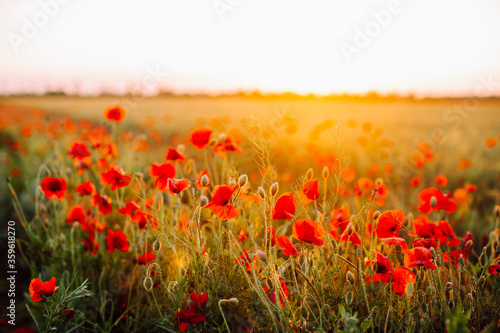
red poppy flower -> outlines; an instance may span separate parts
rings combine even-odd
[[[332,211],[333,218],[329,221],[328,225],[330,229],[329,233],[335,240],[344,242],[351,241],[352,244],[357,245],[362,245],[361,239],[355,230],[347,230],[349,223],[349,211],[344,208],[340,208]]]
[[[148,263],[156,258],[154,254],[153,254],[148,251],[142,255],[137,259],[137,263],[140,265],[144,265]]]
[[[80,160],[82,159],[90,156],[90,154],[85,144],[81,142],[77,141],[73,141],[70,146],[70,150],[68,151],[68,155],[71,159],[72,158]]]
[[[83,175],[83,173],[85,170],[89,170],[92,164],[92,159],[89,157],[85,157],[85,158],[78,160],[80,159],[74,159],[72,164],[75,169],[76,169],[78,174],[81,175]]]
[[[150,225],[152,229],[157,228],[158,224],[158,220],[155,216],[150,213],[139,210],[137,210],[131,219],[133,220],[131,221],[138,224],[140,229],[144,229],[148,224]]]
[[[428,249],[433,248],[437,248],[437,244],[435,240],[431,238],[418,238],[413,241],[412,247],[423,247]]]
[[[202,150],[207,146],[210,141],[210,137],[213,131],[213,129],[205,128],[199,128],[191,132],[191,136],[189,140],[197,150]]]
[[[104,112],[104,116],[106,120],[111,121],[117,123],[121,123],[124,119],[126,115],[126,113],[125,109],[121,106],[117,105],[113,105],[106,108]]]
[[[85,212],[81,206],[77,205],[74,205],[69,208],[67,215],[66,223],[78,222],[81,226],[82,225],[86,224],[86,216]]]
[[[442,174],[438,175],[437,175],[434,180],[437,185],[442,188],[446,186],[448,182],[448,180],[446,176]]]
[[[62,178],[46,177],[42,180],[41,184],[41,188],[47,198],[51,199],[55,197],[59,200],[63,198],[65,194],[67,189],[67,185],[65,179]]]
[[[276,237],[276,245],[283,250],[283,254],[286,256],[296,256],[300,257],[301,255],[297,250],[293,243],[292,243],[290,239],[283,235],[281,235]]]
[[[435,234],[436,224],[430,221],[429,217],[426,215],[420,215],[419,217],[413,220],[413,225],[414,233],[412,233],[412,234],[425,238],[433,238]]]
[[[378,238],[384,238],[397,237],[399,231],[404,223],[405,219],[405,213],[401,210],[390,210],[381,214],[377,222],[377,228],[376,230]]]
[[[373,190],[374,186],[374,185],[373,181],[369,178],[365,177],[363,177],[359,179],[356,184],[359,191],[360,191],[359,195],[365,194],[371,194]]]
[[[190,186],[190,181],[187,179],[181,179],[169,178],[167,184],[167,190],[172,194],[178,194],[186,189]]]
[[[117,249],[124,252],[127,252],[129,247],[129,243],[125,234],[122,232],[118,230],[114,231],[110,230],[108,230],[107,238],[107,242],[108,252],[112,253]]]
[[[392,281],[393,266],[391,261],[381,253],[377,252],[376,260],[373,261],[377,263],[375,274],[373,277],[367,277],[367,282],[372,282],[370,281],[376,282],[380,281],[384,283],[388,283]]]
[[[422,247],[416,247],[407,251],[404,258],[405,266],[411,268],[421,266],[434,270],[438,270],[434,263],[431,262],[432,258],[432,255],[429,249]]]
[[[290,192],[286,192],[278,198],[276,202],[274,207],[272,216],[273,220],[278,220],[293,219],[295,212],[295,201],[293,196]]]
[[[174,165],[170,163],[166,163],[159,165],[152,163],[152,167],[150,168],[149,175],[152,177],[157,177],[154,184],[155,188],[161,191],[166,191],[167,189],[168,180],[174,177],[176,173],[176,169]]]
[[[393,286],[394,291],[402,297],[404,294],[409,283],[415,283],[416,278],[414,273],[410,270],[408,268],[401,266],[397,266],[394,270],[392,278]]]
[[[452,194],[451,192],[445,196],[435,187],[431,187],[423,190],[420,192],[418,197],[420,205],[418,209],[421,212],[425,214],[431,213],[433,211],[444,210],[448,213],[451,213],[455,211],[457,207],[455,203],[449,200]],[[435,197],[436,203],[434,207],[431,206],[431,199]]]
[[[235,259],[235,262],[240,264],[244,265],[248,273],[250,273],[252,272],[252,268],[250,264],[257,258],[256,255],[253,255],[251,259],[250,256],[248,252],[244,249],[242,249],[242,255]]]
[[[489,273],[492,274],[499,274],[500,272],[500,264],[493,264],[489,266]]]
[[[303,185],[301,192],[301,201],[302,201],[304,205],[308,205],[319,197],[319,188],[318,181],[317,179],[313,179],[308,181]]]
[[[245,152],[239,147],[239,141],[236,140],[229,137],[227,137],[224,141],[219,143],[214,147],[214,151],[216,155],[222,157],[226,156],[228,152],[235,152],[241,155]]]
[[[125,215],[130,217],[134,216],[135,212],[136,211],[140,209],[140,205],[139,207],[135,202],[132,201],[130,201],[126,203],[125,207],[119,209],[118,212]]]
[[[79,183],[76,187],[76,192],[82,195],[93,195],[96,191],[95,187],[88,178],[85,182],[86,183]]]
[[[207,171],[205,170],[203,170],[199,172],[199,174],[198,178],[196,182],[196,187],[198,190],[202,190],[203,188],[202,184],[201,183],[201,178],[205,175],[207,176],[209,180],[207,185],[206,187],[210,186],[210,177]]]
[[[320,246],[324,244],[324,242],[321,238],[325,237],[325,232],[322,226],[318,223],[314,221],[306,219],[299,219],[294,223],[293,228],[293,237],[299,240],[307,243],[311,243],[317,246]]]
[[[229,204],[231,198],[237,187],[236,185],[219,185],[214,188],[211,201],[205,208],[211,209],[216,216],[222,219],[231,219],[237,216],[239,214],[239,210]]]
[[[472,234],[468,231],[464,240],[461,249],[456,249],[450,252],[446,251],[443,255],[444,262],[452,262],[458,269],[459,265],[459,258],[463,256],[464,260],[467,259],[470,254],[472,250],[473,240]]]
[[[186,330],[189,325],[196,325],[202,323],[206,321],[206,317],[198,312],[206,308],[208,298],[208,294],[204,293],[199,295],[193,292],[192,292],[190,296],[190,300],[189,304],[186,308],[182,308],[180,311],[175,313],[174,321],[174,325],[179,325],[180,331],[182,332]]]
[[[286,282],[281,278],[279,278],[282,291],[278,291],[279,293],[279,298],[281,306],[285,306],[285,304],[284,300],[289,298],[289,291]],[[265,286],[264,290],[268,296],[268,297],[271,302],[271,303],[276,304],[276,291],[269,292],[270,290],[269,286]]]
[[[450,247],[454,247],[460,245],[460,241],[455,237],[455,231],[454,231],[446,220],[442,220],[437,223],[436,228],[434,233],[434,237],[438,240],[440,245],[445,244],[449,244]]]
[[[105,215],[109,214],[113,211],[112,210],[111,198],[105,195],[95,194],[91,199],[91,205],[94,206],[98,205],[98,209],[100,214]]]
[[[399,237],[390,237],[386,238],[380,238],[381,241],[391,246],[397,246],[397,245],[401,246],[402,250],[403,253],[407,253],[408,249],[406,242],[403,238]]]
[[[248,238],[249,235],[248,234],[244,229],[241,229],[240,234],[239,232],[238,242],[241,242]]]
[[[405,291],[407,287],[410,282],[415,283],[415,275],[410,270],[405,267],[399,266],[393,269],[393,264],[388,258],[377,252],[377,257],[375,261],[373,261],[377,263],[377,267],[375,276],[366,278],[367,282],[374,282],[393,283],[393,288],[395,292],[401,296],[403,296]]]
[[[65,317],[68,321],[72,321],[73,318],[75,314],[75,311],[66,307],[63,307],[62,310],[64,311],[64,315]]]
[[[54,293],[55,289],[56,280],[53,276],[49,281],[45,282],[41,281],[37,278],[32,279],[29,286],[29,292],[31,297],[34,302],[38,302],[42,300],[43,299],[41,296],[49,297]]]
[[[417,176],[412,177],[409,182],[410,186],[410,187],[415,188],[416,188],[420,185],[421,181],[421,176],[417,175]]]
[[[174,148],[170,146],[167,149],[167,153],[165,157],[165,161],[177,161],[182,162],[186,160],[186,158],[184,155]]]
[[[101,173],[100,178],[101,183],[105,186],[111,185],[111,191],[124,187],[128,185],[133,178],[129,175],[125,174],[122,169],[115,166],[109,169],[106,173]]]

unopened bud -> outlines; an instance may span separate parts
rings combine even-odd
[[[380,217],[381,214],[379,210],[375,211],[375,212],[373,216],[373,219],[376,220]]]
[[[307,170],[306,174],[306,178],[307,180],[311,180],[313,176],[313,169],[311,168]]]
[[[379,177],[379,179],[378,177],[375,181],[375,185],[378,187],[383,185],[384,184],[383,179]]]
[[[202,207],[206,207],[204,206],[208,205],[209,202],[207,197],[205,196],[203,196],[200,200],[200,206]]]
[[[248,180],[248,176],[245,174],[244,174],[240,176],[238,180],[238,184],[240,187],[244,187],[247,184]]]
[[[461,254],[458,260],[461,267],[465,266],[465,260]]]
[[[349,305],[351,305],[353,300],[353,295],[352,291],[349,290],[346,295],[346,303]]]
[[[262,187],[258,187],[258,193],[261,198],[261,199],[265,199],[265,191]]]
[[[346,231],[349,236],[352,235],[352,234],[354,230],[353,224],[351,223],[349,223],[346,229]]]
[[[348,271],[347,274],[347,281],[353,285],[354,285],[355,281],[355,278],[352,272],[350,271]]]
[[[212,149],[217,145],[218,141],[217,139],[212,139],[209,143],[207,147],[207,148],[211,150]]]
[[[413,294],[414,288],[413,283],[410,282],[408,285],[407,290],[408,297],[410,297],[411,298]]]
[[[480,285],[484,285],[486,281],[486,279],[484,275],[480,277],[478,281]]]
[[[483,250],[480,256],[479,261],[480,264],[483,269],[487,264],[488,260],[488,259],[486,251],[486,248],[483,248]]]
[[[272,184],[270,188],[270,195],[273,197],[275,197],[279,190],[279,186],[278,182],[276,182]]]
[[[465,248],[468,249],[473,245],[473,241],[472,240],[468,240],[466,244],[465,243]]]
[[[209,178],[206,174],[202,176],[201,179],[200,184],[201,182],[202,187],[207,187],[209,183]]]
[[[260,260],[266,263],[267,263],[267,255],[263,252],[259,250],[257,250],[256,253],[259,259]]]
[[[151,277],[147,276],[143,281],[143,285],[146,291],[148,292],[152,289],[153,285],[153,281],[152,281]]]
[[[322,171],[322,175],[323,179],[326,179],[324,180],[328,179],[329,175],[329,171],[328,167],[325,166]]]
[[[360,257],[363,255],[363,250],[362,248],[358,248],[356,251],[357,256]]]
[[[237,305],[239,301],[237,300],[239,299],[232,297],[234,298],[230,298],[229,301],[232,305]]]
[[[157,239],[153,244],[153,250],[157,252],[158,251],[161,249],[162,245],[160,241],[160,240]]]
[[[432,196],[430,200],[430,203],[431,207],[436,207],[437,205],[437,198],[434,196]]]

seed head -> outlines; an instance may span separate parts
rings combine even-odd
[[[238,184],[240,187],[244,187],[247,184],[248,180],[248,176],[245,174],[244,174],[240,176],[238,180]]]
[[[234,298],[230,298],[229,301],[232,305],[237,305],[239,301],[237,300],[239,299],[232,297]]]
[[[256,253],[259,259],[260,260],[264,262],[265,263],[267,263],[267,256],[263,251],[257,250]]]
[[[205,196],[203,196],[200,200],[200,206],[203,207],[207,206],[209,202],[207,197]]]
[[[351,305],[353,300],[353,294],[351,290],[349,290],[346,295],[346,303],[349,305]]]
[[[355,281],[355,278],[352,272],[350,271],[348,271],[347,274],[347,280],[350,284],[354,285]]]
[[[499,218],[500,216],[500,205],[496,205],[494,209],[494,213],[495,217]]]
[[[157,239],[153,244],[153,247],[154,251],[158,252],[161,249],[162,245],[160,241],[160,240]]]
[[[380,217],[381,214],[379,210],[375,211],[375,212],[373,216],[373,219],[376,220]]]
[[[265,199],[265,191],[262,187],[258,187],[258,193],[261,198],[261,199]]]
[[[204,175],[203,175],[200,182],[202,186],[203,187],[207,187],[209,183],[209,178],[206,174]]]
[[[306,178],[307,180],[311,180],[313,177],[313,169],[311,168],[307,170],[306,174]]]
[[[272,184],[270,188],[270,195],[273,197],[275,197],[279,190],[279,186],[278,182],[276,182]]]
[[[322,171],[322,176],[324,180],[328,179],[329,175],[329,171],[328,167],[325,166]]]

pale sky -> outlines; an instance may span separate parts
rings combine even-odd
[[[444,95],[472,94],[483,77],[497,83],[495,94],[500,94],[500,1],[496,0],[253,0],[155,0],[141,1],[119,0],[0,0],[0,93],[35,92],[64,89],[69,92],[96,93],[103,88],[123,93],[132,87],[138,91],[153,93],[161,86],[180,92],[212,92],[259,89],[267,92],[290,91],[301,93],[361,93],[370,91]]]

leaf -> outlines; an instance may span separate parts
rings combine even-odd
[[[363,321],[360,327],[360,331],[362,332],[366,332],[368,329],[372,327],[372,321],[369,319],[367,319]]]

